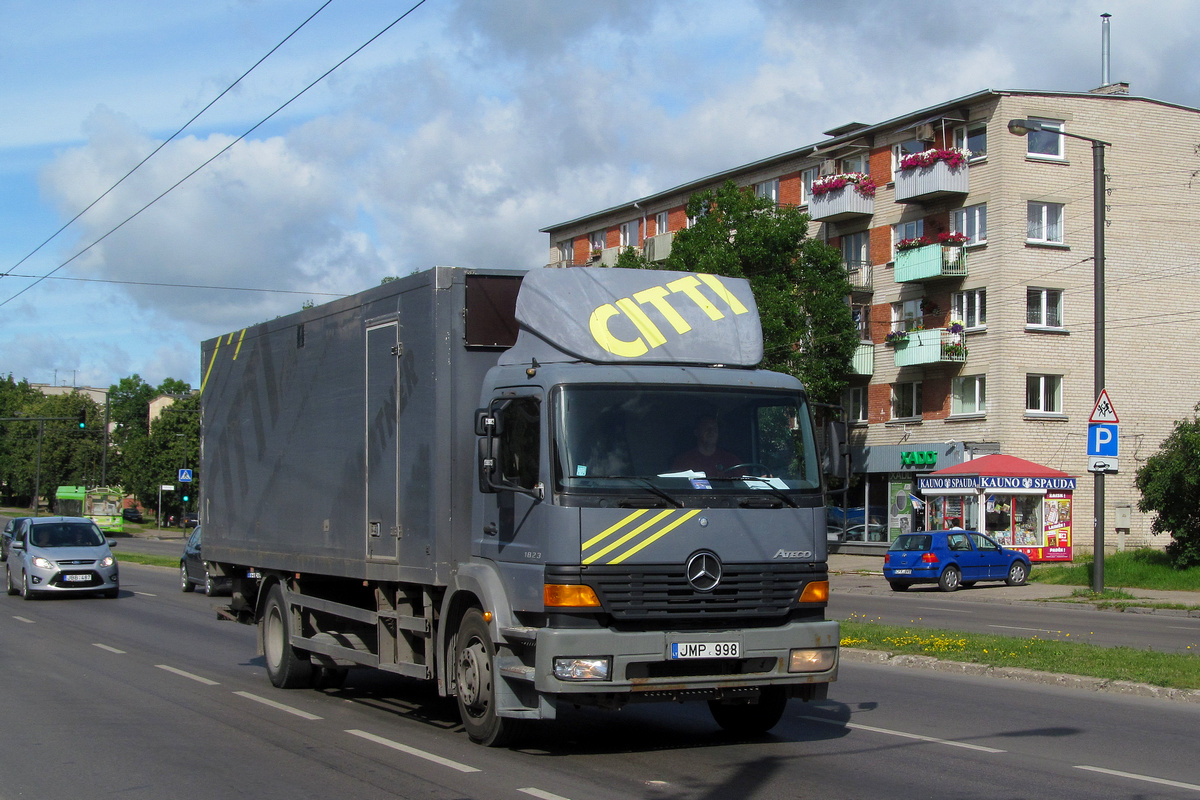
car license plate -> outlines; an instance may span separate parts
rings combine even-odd
[[[63,576],[64,582],[88,582],[91,580],[91,576],[86,574],[67,574]]]
[[[909,569],[896,569],[892,571],[894,575],[911,575],[913,570]]]
[[[705,658],[740,658],[740,646],[738,642],[676,642],[670,644],[670,656],[671,660],[682,659]]]

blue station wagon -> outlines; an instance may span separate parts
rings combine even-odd
[[[979,532],[956,529],[943,531],[931,531],[903,534],[894,541],[884,557],[883,574],[894,591],[903,591],[916,583],[936,583],[942,591],[951,592],[983,580],[1005,581],[1010,587],[1026,584],[1032,563],[1024,553],[1002,547],[991,538]]]

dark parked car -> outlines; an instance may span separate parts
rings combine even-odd
[[[206,595],[211,597],[220,594],[227,594],[230,588],[228,580],[211,572],[202,555],[202,526],[197,526],[188,539],[180,563],[180,587],[183,592],[191,592],[198,586],[202,587]]]
[[[179,518],[180,527],[195,527],[199,524],[198,519],[198,514],[195,512],[189,512],[182,514]]]
[[[127,507],[122,510],[123,519],[130,522],[139,523],[143,523],[143,516],[140,510],[136,507]]]
[[[1003,547],[984,534],[974,531],[955,529],[904,534],[894,541],[884,557],[884,576],[894,591],[903,591],[915,583],[936,583],[942,591],[951,592],[961,587],[968,587],[981,580],[1001,580],[1012,586],[1026,584],[1031,564],[1026,554]]]
[[[9,520],[6,524],[0,537],[0,562],[6,562],[8,558],[11,544],[17,530],[23,521],[30,518],[26,517],[16,517]]]

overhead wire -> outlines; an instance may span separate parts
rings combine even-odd
[[[287,100],[210,157],[151,200],[83,248],[51,270],[6,299],[0,301],[2,307],[50,277],[89,251],[137,217],[164,197],[231,149],[322,81],[356,55],[424,4],[428,0],[419,0],[414,5]]]

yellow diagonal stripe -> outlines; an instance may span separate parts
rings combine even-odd
[[[631,531],[582,561],[585,565],[593,563],[600,558],[669,516],[674,512],[671,510],[666,510]]]
[[[607,529],[583,543],[582,548],[585,551],[592,546],[610,535],[647,512],[649,509],[643,509],[634,512]]]
[[[685,513],[681,513],[679,517],[668,524],[652,535],[645,538],[639,543],[619,556],[606,563],[613,564],[618,564],[638,552],[696,515],[700,513],[699,508]]]

